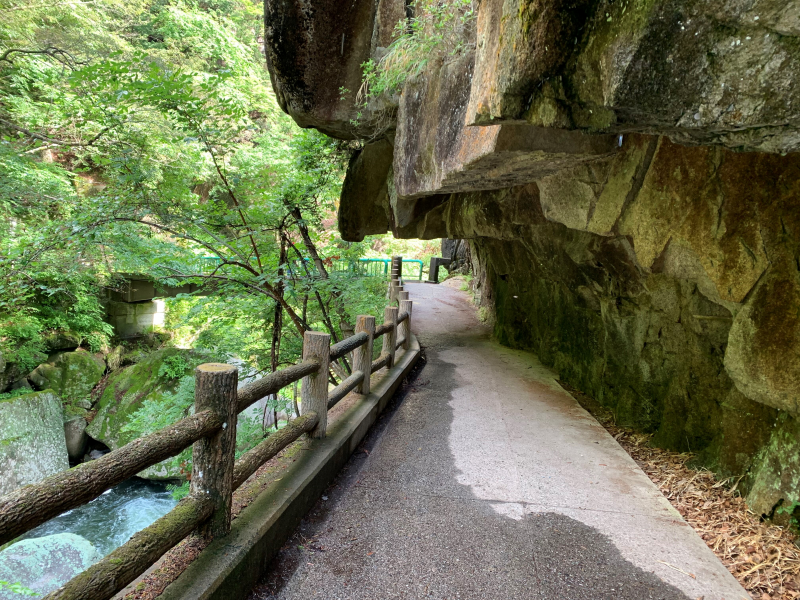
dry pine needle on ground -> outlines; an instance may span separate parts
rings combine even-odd
[[[560,381],[562,386],[586,408],[628,453],[659,488],[662,493],[696,531],[755,600],[786,599],[800,599],[800,550],[797,536],[791,529],[764,522],[746,506],[745,501],[737,491],[738,481],[731,479],[720,480],[710,471],[686,466],[695,455],[688,453],[679,453],[649,446],[652,435],[636,433],[615,425],[613,414],[590,397]]]
[[[748,509],[743,498],[736,492],[737,482],[729,479],[719,481],[712,472],[704,469],[694,469],[686,466],[693,454],[667,451],[649,446],[650,435],[638,434],[604,423],[605,427],[631,456],[684,518],[698,533],[755,600],[800,598],[800,550],[795,542],[796,536],[790,529],[766,523]]]

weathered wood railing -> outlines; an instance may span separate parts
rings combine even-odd
[[[396,349],[410,347],[410,323],[412,304],[399,284],[400,270],[396,269],[398,283],[392,295],[399,305],[386,307],[383,324],[376,327],[374,316],[358,315],[355,335],[330,346],[330,334],[311,331],[305,332],[302,362],[249,383],[237,391],[238,372],[235,366],[216,363],[203,364],[196,368],[195,414],[148,436],[136,440],[95,460],[49,477],[36,484],[25,486],[0,498],[0,546],[58,515],[95,499],[105,491],[151,466],[173,456],[193,444],[193,467],[190,492],[172,511],[135,535],[126,543],[46,597],[45,600],[104,600],[112,597],[152,565],[160,557],[194,530],[207,538],[227,535],[230,529],[232,493],[265,463],[306,432],[311,438],[324,438],[327,426],[327,411],[353,390],[365,395],[370,393],[370,375],[383,367],[393,367]],[[235,461],[237,415],[256,401],[302,379],[301,415],[279,431],[273,434]],[[353,353],[353,373],[328,392],[328,364],[348,354]],[[383,336],[381,355],[372,361],[374,340]]]

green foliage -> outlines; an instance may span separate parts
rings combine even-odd
[[[25,373],[45,359],[47,351],[45,335],[60,332],[71,332],[93,351],[98,351],[107,344],[113,329],[104,319],[104,311],[99,299],[99,283],[88,272],[66,266],[60,270],[54,265],[42,265],[41,270],[20,273],[21,277],[10,276],[4,281],[0,278],[0,349],[6,361],[17,363]]]
[[[176,379],[183,376],[186,371],[190,366],[183,356],[179,355],[175,355],[166,357],[159,368],[158,377],[165,377],[168,379]],[[192,396],[194,391],[192,386]],[[194,380],[193,376],[191,379]]]
[[[4,393],[0,393],[0,401],[7,400],[24,395],[31,393],[31,390],[27,388],[18,388],[20,389],[11,390]]]
[[[410,4],[415,17],[408,19],[403,19],[395,25],[394,39],[384,56],[378,61],[370,59],[362,64],[362,84],[356,96],[356,104],[359,110],[353,125],[358,126],[369,106],[370,101],[400,93],[405,83],[423,73],[431,62],[437,62],[453,58],[463,53],[473,45],[469,42],[477,13],[473,0],[416,0]],[[342,88],[339,93],[345,98],[349,90]]]
[[[779,506],[775,511],[776,513],[789,515],[790,523],[793,528],[797,531],[800,531],[800,518],[798,514],[800,507],[800,500],[795,500],[787,504]]]
[[[4,588],[8,591],[12,593],[30,597],[39,596],[40,594],[29,588],[17,582],[14,583],[0,580],[0,588]]]
[[[370,249],[365,245],[344,243],[333,232],[335,208],[350,148],[313,130],[299,130],[277,106],[260,52],[260,5],[249,0],[211,0],[202,4],[148,0],[101,0],[13,13],[0,38],[0,53],[12,51],[0,65],[0,165],[8,175],[0,184],[0,349],[6,359],[31,368],[44,357],[47,333],[62,330],[76,332],[92,350],[107,344],[111,330],[103,321],[101,298],[120,283],[115,273],[143,273],[161,285],[202,287],[204,297],[185,296],[169,301],[169,322],[176,345],[213,350],[226,359],[241,361],[243,371],[260,374],[295,362],[300,357],[303,330],[313,328],[344,336],[359,313],[383,314],[383,285],[336,273],[326,278],[310,259],[358,258]],[[159,402],[144,399],[128,429],[142,436],[190,413],[193,383],[182,378],[175,393]],[[183,378],[185,365],[168,360],[160,376]],[[184,455],[176,459],[186,469],[190,459]],[[278,395],[275,408],[289,400]]]
[[[134,433],[139,437],[152,433],[170,425],[190,415],[192,411],[194,403],[195,380],[194,376],[190,375],[181,378],[174,393],[166,393],[160,398],[147,398],[143,400],[140,406],[122,429],[122,431]]]

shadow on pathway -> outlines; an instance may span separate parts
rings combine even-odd
[[[426,353],[426,363],[414,371],[352,459],[271,565],[250,599],[494,599],[672,599],[739,600],[749,597],[628,456],[531,355],[494,345],[464,294],[444,286],[413,285],[414,328]]]

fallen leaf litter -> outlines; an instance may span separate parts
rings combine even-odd
[[[692,453],[680,453],[650,446],[651,434],[641,434],[615,425],[613,415],[589,397],[562,383],[614,438],[658,487],[661,492],[695,530],[746,590],[755,600],[800,599],[800,550],[797,536],[791,529],[766,522],[748,508],[743,497],[737,491],[739,480],[733,478],[719,479],[708,469],[689,467],[688,463],[696,456]]]

